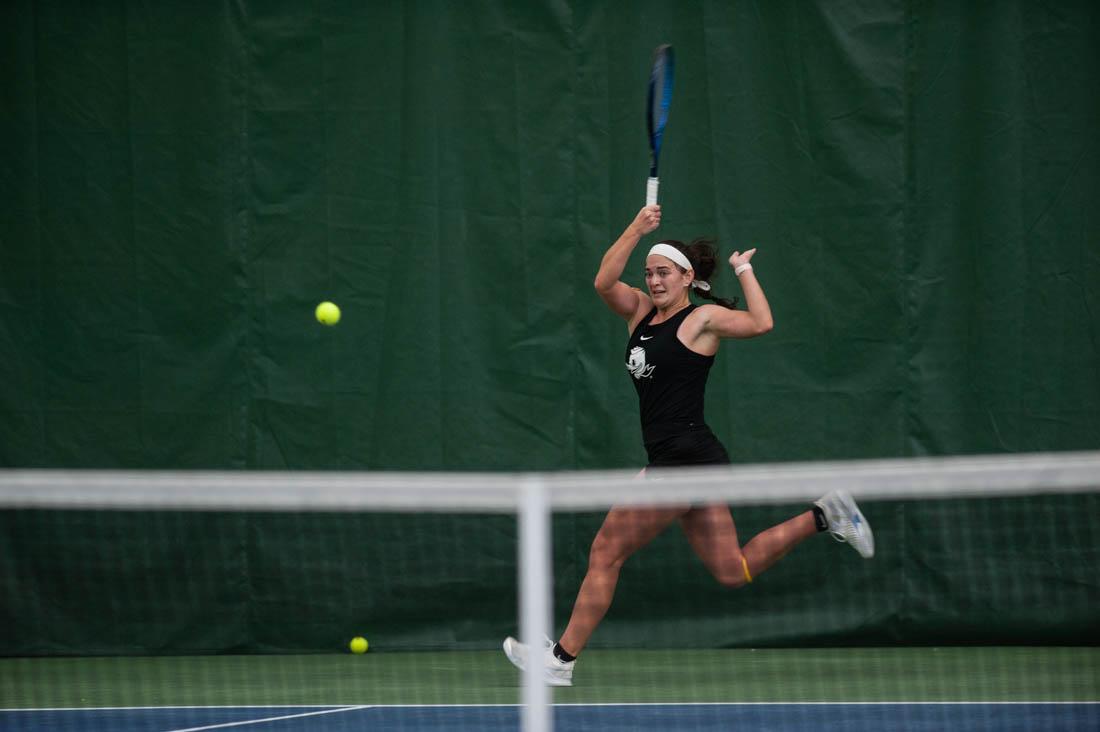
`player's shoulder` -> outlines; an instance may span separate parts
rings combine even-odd
[[[691,313],[689,313],[688,318],[704,322],[708,321],[716,314],[723,309],[721,306],[711,303],[696,304]]]
[[[721,330],[723,323],[727,322],[731,310],[715,303],[698,304],[686,320],[697,333]]]

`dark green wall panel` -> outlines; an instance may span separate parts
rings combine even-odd
[[[754,245],[778,326],[767,339],[726,345],[712,381],[708,417],[739,461],[1089,448],[1100,443],[1097,328],[1096,126],[1096,10],[1088,3],[712,3],[476,3],[334,3],[173,7],[164,4],[21,2],[6,8],[3,287],[3,463],[12,466],[460,469],[588,468],[638,464],[642,460],[632,395],[619,363],[625,333],[588,287],[601,255],[639,206],[646,153],[640,114],[648,51],[661,40],[677,45],[680,72],[662,171],[666,237],[718,234],[725,251]],[[312,322],[312,306],[324,298],[342,304],[345,321],[332,331]],[[718,279],[719,291],[737,291],[728,272]],[[639,284],[640,253],[626,275]],[[106,419],[109,431],[80,426]]]
[[[1093,2],[637,2],[173,3],[21,1],[0,8],[0,462],[3,467],[467,470],[608,468],[643,463],[634,393],[621,366],[626,331],[590,288],[601,255],[642,205],[647,158],[642,110],[649,52],[662,41],[676,45],[680,70],[661,168],[665,237],[719,236],[723,252],[759,246],[754,264],[771,301],[777,328],[765,338],[725,344],[711,377],[707,417],[737,462],[1091,449],[1100,448],[1100,160],[1097,149],[1100,12]],[[406,588],[354,595],[344,579],[377,586],[389,573],[422,572],[428,546],[402,560],[406,538],[384,522],[210,518],[217,541],[186,521],[125,539],[140,544],[164,530],[229,573],[195,589],[163,579],[162,595],[200,598],[174,628],[151,625],[139,642],[147,650],[325,648],[347,620],[375,620],[403,645],[484,644],[512,623],[514,536],[509,522],[404,520],[395,525],[478,559],[420,578],[476,617],[460,640],[400,603]],[[1086,567],[1095,565],[1095,536],[1078,526],[1069,555],[1010,536],[1004,565],[1049,578],[1037,584],[1065,601],[1065,624],[1048,626],[997,594],[998,558],[954,536],[920,534],[940,509],[900,503],[874,517],[885,548],[882,558],[851,573],[812,617],[798,613],[821,566],[817,552],[797,553],[752,595],[721,593],[699,572],[659,597],[669,624],[693,616],[712,643],[933,641],[983,631],[991,642],[1030,626],[1038,643],[1095,630]],[[31,556],[37,516],[5,514],[3,573],[8,651],[120,651],[126,640],[105,625],[100,646],[73,641],[81,592],[47,612],[71,552],[113,551],[98,527],[78,527],[51,555]],[[558,523],[559,596],[571,600],[597,518]],[[638,584],[654,561],[691,562],[674,531],[629,566],[623,608],[648,608]],[[188,560],[169,554],[122,567],[137,579]],[[324,298],[342,305],[341,325],[323,329],[311,314]],[[610,619],[601,643],[626,639],[633,619]],[[989,517],[971,506],[955,517],[980,535]],[[308,588],[309,612],[293,615],[295,582]],[[186,626],[226,613],[205,635],[188,636]],[[381,573],[369,570],[371,554],[399,557]],[[989,603],[969,594],[972,577],[988,583]],[[714,282],[719,294],[738,293],[728,271]],[[732,629],[722,620],[735,608],[751,621]],[[286,625],[243,624],[241,610]],[[642,250],[625,275],[641,285]],[[953,570],[958,551],[984,565]],[[317,555],[294,542],[326,536]],[[743,514],[751,528],[766,511]]]

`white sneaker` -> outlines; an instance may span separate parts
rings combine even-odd
[[[575,661],[563,662],[553,654],[554,643],[547,638],[545,647],[542,653],[543,657],[542,661],[544,668],[544,681],[551,686],[572,686],[572,677]],[[503,649],[510,662],[521,670],[525,670],[530,653],[528,646],[509,636],[504,640]]]
[[[828,526],[828,531],[839,541],[849,543],[864,558],[871,558],[874,554],[874,539],[872,529],[850,495],[844,491],[833,491],[814,502],[823,510]]]

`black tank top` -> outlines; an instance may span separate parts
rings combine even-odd
[[[677,313],[668,320],[656,325],[649,324],[658,311],[654,307],[642,320],[631,335],[626,348],[626,366],[639,396],[641,424],[644,442],[648,443],[679,433],[690,427],[704,424],[704,394],[709,371],[714,361],[714,356],[705,356],[690,350],[677,337],[677,330],[684,320],[696,307],[693,303]]]

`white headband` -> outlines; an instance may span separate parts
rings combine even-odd
[[[658,255],[666,257],[684,269],[694,269],[687,257],[677,248],[671,245],[664,243],[657,243],[650,248],[649,255]],[[710,284],[702,280],[693,280],[692,285],[697,289],[704,291],[710,291]]]
[[[666,257],[684,269],[694,269],[686,256],[680,250],[673,246],[665,243],[657,243],[649,250],[649,255],[658,255]]]

